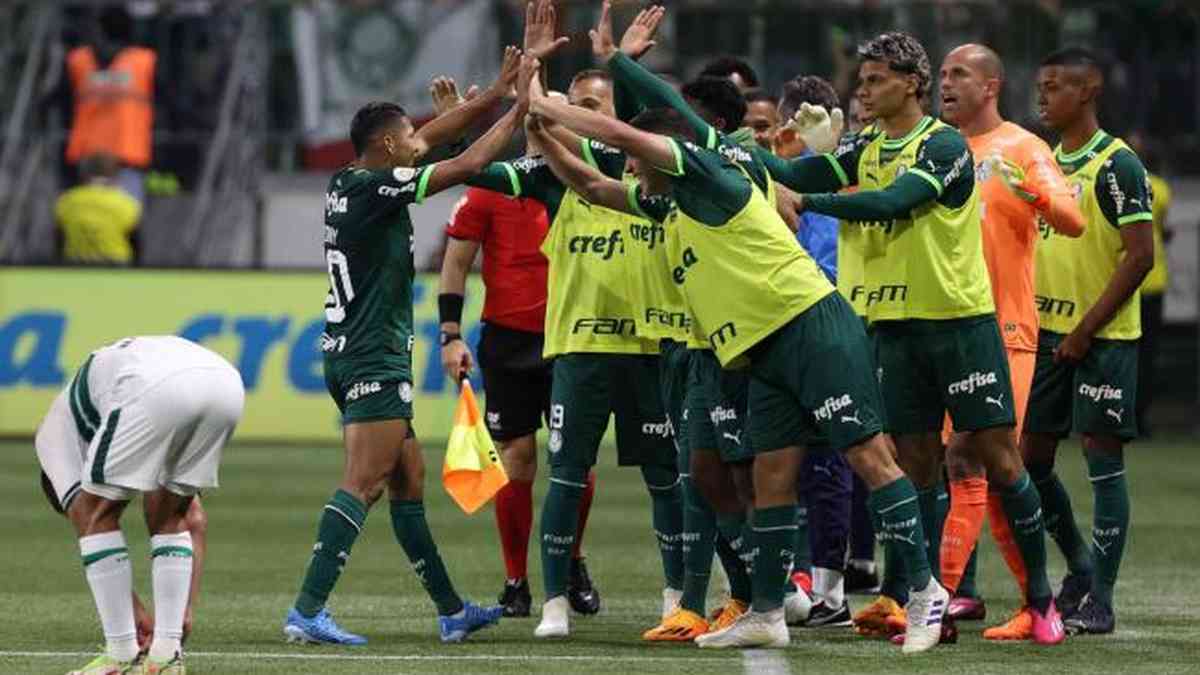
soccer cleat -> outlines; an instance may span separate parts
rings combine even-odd
[[[662,621],[660,625],[644,632],[642,638],[646,641],[691,641],[709,631],[709,624],[703,617],[689,610],[681,608]]]
[[[954,622],[947,617],[943,622],[938,644],[956,644],[959,636],[957,628]],[[899,633],[890,637],[891,643],[898,646],[903,646],[905,642],[905,633]]]
[[[499,605],[487,607],[481,607],[469,601],[464,601],[462,610],[454,615],[443,615],[438,617],[440,638],[443,643],[456,643],[464,641],[468,635],[479,630],[498,623],[504,612],[504,607]]]
[[[729,626],[719,631],[707,633],[696,638],[695,643],[702,648],[784,648],[788,646],[790,639],[782,607],[768,612],[749,611],[742,615]]]
[[[714,611],[709,618],[709,632],[716,632],[732,625],[737,619],[748,611],[748,604],[742,601],[731,598],[722,607]]]
[[[323,609],[313,617],[309,618],[302,615],[293,607],[288,612],[283,630],[288,642],[320,644],[331,644],[355,646],[367,644],[367,639],[361,636],[347,632],[338,626],[327,609]]]
[[[174,657],[164,662],[160,662],[148,657],[141,663],[141,669],[132,671],[141,675],[186,675],[186,668],[183,662],[181,654],[176,653]]]
[[[1055,604],[1064,619],[1069,619],[1079,608],[1085,596],[1090,592],[1092,585],[1092,575],[1086,575],[1069,573],[1063,579],[1059,594],[1055,599]]]
[[[810,596],[812,595],[813,582],[810,574],[803,571],[796,571],[790,575],[790,581],[799,589],[803,591]]]
[[[844,575],[844,584],[845,592],[849,594],[877,594],[880,589],[880,582],[878,574],[873,568],[868,569],[852,563],[846,567]]]
[[[786,624],[790,626],[800,625],[807,621],[814,606],[813,600],[807,592],[797,584],[797,589],[792,592],[785,593],[783,604]]]
[[[504,588],[498,599],[499,604],[503,607],[504,617],[511,618],[516,617],[521,618],[530,617],[532,600],[527,578],[516,580],[506,580]]]
[[[802,625],[809,628],[838,627],[850,626],[853,622],[848,602],[844,600],[840,607],[835,608],[827,605],[823,599],[813,605],[807,620]]]
[[[1062,619],[1052,599],[1047,610],[1044,614],[1031,607],[1030,612],[1032,616],[1032,641],[1040,645],[1056,645],[1062,643],[1066,636]]]
[[[859,635],[875,637],[889,637],[894,634],[904,632],[907,625],[907,619],[905,611],[894,599],[884,595],[879,595],[876,600],[856,614],[852,620],[855,630]]]
[[[1032,639],[1034,618],[1031,609],[1027,606],[1023,606],[1016,611],[1009,620],[1000,625],[987,628],[983,632],[983,639],[997,641],[1016,641]]]
[[[566,595],[571,608],[576,612],[585,615],[593,615],[599,613],[601,606],[601,599],[590,578],[584,558],[573,558],[570,564]]]
[[[568,613],[569,605],[565,596],[560,595],[546,601],[542,607],[542,618],[539,624],[535,629],[534,636],[538,638],[567,637],[569,633],[569,618]]]
[[[1109,634],[1115,630],[1115,614],[1111,606],[1093,599],[1089,594],[1085,598],[1077,611],[1063,622],[1067,633],[1071,635],[1092,634]]]
[[[947,616],[957,621],[981,621],[986,619],[986,606],[982,598],[968,596],[954,595],[950,601]]]
[[[682,591],[668,587],[663,589],[662,598],[662,609],[661,618],[664,620],[672,614],[679,608],[682,597]]]
[[[123,675],[135,673],[138,666],[137,661],[119,661],[113,658],[106,653],[102,653],[80,669],[71,671],[66,675]]]
[[[924,589],[910,592],[910,599],[905,608],[907,616],[907,625],[905,633],[905,640],[902,651],[906,654],[913,654],[925,651],[935,646],[940,640],[942,632],[942,624],[949,600],[949,593],[932,577]]]

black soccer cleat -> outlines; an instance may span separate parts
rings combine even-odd
[[[840,607],[834,608],[826,604],[824,600],[818,600],[812,607],[808,619],[803,623],[803,627],[812,628],[852,626],[852,618],[848,602],[844,600]]]
[[[1092,579],[1090,575],[1086,575],[1069,573],[1064,577],[1060,591],[1055,600],[1056,607],[1065,621],[1078,611],[1085,596],[1091,591]]]
[[[1064,627],[1068,635],[1095,634],[1108,634],[1113,632],[1115,628],[1115,614],[1111,606],[1095,599],[1088,595],[1073,615],[1063,621]]]
[[[879,593],[880,583],[878,573],[874,570],[869,571],[852,564],[846,567],[844,578],[845,592],[849,594],[857,594],[874,595]]]
[[[498,599],[499,604],[503,606],[503,616],[509,618],[524,618],[530,616],[532,599],[527,579],[523,578],[518,580],[506,580],[504,588]]]
[[[571,608],[577,613],[585,615],[593,615],[599,613],[601,606],[601,600],[600,595],[593,585],[584,558],[572,558],[570,564],[566,595]]]

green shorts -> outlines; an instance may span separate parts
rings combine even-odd
[[[671,340],[664,340],[660,342],[659,375],[661,398],[669,425],[677,456],[679,473],[683,475],[690,474],[690,446],[687,442],[687,425],[684,419],[684,404],[691,359],[691,354],[685,344]]]
[[[1078,363],[1054,363],[1053,354],[1065,335],[1042,330],[1039,334],[1038,348],[1033,383],[1025,420],[1025,429],[1030,432],[1053,434],[1064,438],[1072,432],[1109,435],[1129,441],[1137,436],[1135,413],[1139,346],[1137,341],[1094,339],[1084,359]]]
[[[324,361],[324,372],[327,389],[341,413],[343,425],[393,419],[412,420],[414,389],[412,382],[411,355],[385,354],[375,358],[333,359],[326,357]]]
[[[1015,426],[1016,421],[1008,360],[995,316],[989,314],[959,319],[888,321],[876,322],[876,346],[880,372],[879,376],[886,407],[889,432],[895,435],[942,432],[947,411],[956,430],[971,431],[1004,426]]]
[[[714,353],[709,350],[693,350],[686,397],[686,408],[688,441],[693,451],[717,451],[724,463],[735,463],[753,459],[753,453],[749,440],[743,434],[749,384],[749,375],[743,370],[723,370]]]
[[[615,416],[619,466],[659,466],[676,467],[677,458],[663,404],[659,379],[659,355],[639,355],[572,353],[559,356],[554,360],[551,399],[548,449],[550,466],[589,468],[596,463],[599,446],[611,416]]]
[[[861,321],[840,294],[833,293],[815,304],[750,349],[747,427],[749,441],[755,452],[767,452],[790,446],[826,445],[835,450],[844,450],[881,432],[884,425],[884,410],[868,340]]]

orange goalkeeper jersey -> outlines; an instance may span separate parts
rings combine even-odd
[[[1034,351],[1037,347],[1039,322],[1035,301],[1034,280],[1035,248],[1041,227],[1050,227],[1069,236],[1077,236],[1083,232],[1084,220],[1069,185],[1061,172],[1048,145],[1035,135],[1010,122],[1005,122],[992,131],[967,138],[977,166],[975,175],[980,184],[983,207],[983,243],[1000,329],[1007,348]],[[1024,175],[1022,189],[1038,198],[1032,203],[1013,194],[1000,178],[987,169],[985,159],[997,155],[1009,165],[1019,168]]]

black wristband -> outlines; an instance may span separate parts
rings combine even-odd
[[[460,293],[442,293],[438,295],[439,318],[439,323],[446,323],[451,322],[461,324],[461,320],[464,301],[464,295]]]

